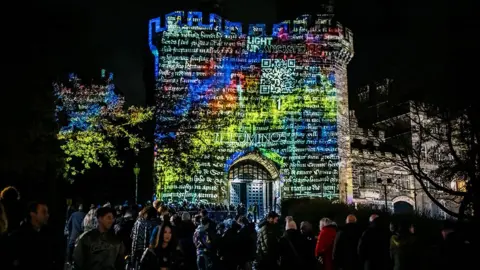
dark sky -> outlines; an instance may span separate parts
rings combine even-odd
[[[445,0],[402,1],[390,0],[336,0],[336,17],[346,26],[353,30],[355,43],[355,56],[349,67],[349,81],[351,94],[358,86],[386,76],[391,76],[411,82],[422,81],[426,84],[444,75],[446,69],[458,65],[458,53],[463,46],[462,54],[467,56],[476,50],[470,40],[476,39],[471,19],[473,15],[473,4],[460,1],[452,1],[453,5]],[[96,72],[105,67],[114,72],[118,86],[131,104],[145,104],[145,94],[142,74],[148,54],[147,45],[147,23],[150,19],[178,9],[187,10],[200,7],[202,0],[173,1],[147,0],[137,1],[87,0],[64,1],[50,0],[41,7],[45,12],[40,13],[34,9],[30,11],[39,18],[35,23],[44,27],[32,37],[27,36],[30,44],[35,47],[37,55],[33,56],[29,61],[48,62],[50,73],[57,73],[69,71]],[[321,1],[301,0],[225,0],[224,17],[232,21],[251,23],[265,22],[272,23],[285,19],[293,19],[298,15],[308,12],[314,13]],[[44,45],[44,49],[38,49],[37,40]],[[47,50],[48,56],[42,56]]]

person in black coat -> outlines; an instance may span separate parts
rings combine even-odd
[[[360,263],[363,267],[364,270],[386,270],[391,269],[390,252],[390,238],[391,234],[387,226],[383,221],[382,218],[376,215],[372,215],[370,218],[370,226],[364,232],[359,240],[358,249],[358,254]]]
[[[177,225],[176,232],[176,236],[178,240],[179,245],[183,253],[183,257],[185,258],[185,269],[196,269],[196,249],[195,245],[193,241],[193,236],[196,228],[193,222],[192,222],[190,214],[187,212],[182,212],[182,219],[179,225]]]
[[[11,262],[10,269],[28,270],[33,269],[55,269],[55,259],[54,248],[52,242],[53,234],[46,225],[48,222],[49,216],[47,204],[34,202],[28,205],[29,212],[29,216],[26,222],[22,224],[20,228],[12,233],[8,238],[9,252],[8,257]],[[9,269],[8,265],[5,269]]]
[[[132,243],[131,233],[133,229],[134,223],[135,225],[135,219],[134,221],[132,210],[128,209],[123,216],[119,221],[114,227],[115,233],[121,240],[123,243],[125,247],[125,254],[129,254],[131,253]]]
[[[239,238],[237,233],[240,227],[235,220],[229,220],[225,221],[225,225],[226,229],[219,239],[218,254],[220,260],[221,270],[236,270],[239,263],[238,248],[240,247],[239,242]]]
[[[247,217],[240,216],[237,221],[241,228],[240,228],[238,232],[239,244],[238,250],[239,262],[240,269],[252,269],[252,262],[254,261],[256,253],[256,244],[257,234],[255,228],[255,224],[249,222]]]
[[[360,264],[358,260],[358,256],[357,251],[358,243],[362,233],[358,226],[356,217],[353,215],[348,215],[346,221],[346,225],[337,232],[336,237],[334,244],[333,254],[334,264],[338,270],[356,270],[361,269]]]
[[[305,239],[297,228],[296,224],[292,219],[288,220],[287,218],[286,230],[283,235],[280,239],[279,243],[280,249],[280,269],[284,270],[299,269],[306,269],[308,253],[306,251],[308,247]]]

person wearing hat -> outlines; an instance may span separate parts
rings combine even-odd
[[[263,222],[259,224],[259,232],[257,240],[257,250],[256,269],[278,269],[279,249],[279,244],[280,235],[279,231],[277,227],[279,216],[275,211],[271,211]]]

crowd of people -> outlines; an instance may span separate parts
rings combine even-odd
[[[168,270],[198,269],[203,270],[297,269],[350,270],[398,270],[427,269],[421,264],[422,246],[416,241],[415,226],[406,220],[388,224],[383,217],[371,214],[368,229],[361,230],[354,215],[347,215],[344,226],[339,226],[327,217],[319,221],[319,234],[315,233],[311,223],[302,220],[299,227],[293,217],[288,216],[283,219],[274,211],[269,212],[266,217],[257,223],[240,206],[220,219],[213,212],[226,210],[199,205],[194,207],[181,204],[174,206],[157,201],[142,206],[125,204],[113,207],[108,203],[102,206],[91,205],[88,210],[80,203],[69,209],[65,229],[66,243],[66,268],[80,270],[111,270],[115,269]],[[19,208],[20,197],[14,187],[2,191],[0,205],[0,249],[2,269],[55,269],[55,251],[49,245],[51,235],[47,225],[49,217],[48,207],[45,203],[37,202],[29,203],[26,217]],[[440,260],[435,269],[462,269],[468,245],[450,225],[442,229],[443,244],[436,257]],[[456,256],[463,256],[463,261]]]

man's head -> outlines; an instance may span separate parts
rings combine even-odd
[[[272,211],[268,213],[267,217],[267,221],[272,224],[277,224],[278,222],[279,216],[276,212]]]
[[[32,225],[38,229],[42,227],[48,223],[49,215],[48,208],[46,204],[47,203],[37,202],[31,202],[28,207],[29,211],[29,215],[28,217]]]
[[[191,217],[190,213],[186,212],[183,212],[181,218],[183,221],[191,221]]]
[[[355,215],[351,214],[347,216],[346,220],[346,224],[355,223],[357,222],[357,219]]]
[[[311,223],[307,221],[302,221],[300,225],[300,229],[302,233],[307,234],[307,233],[311,233],[313,229],[312,227],[313,227]]]
[[[202,209],[200,212],[200,215],[203,217],[208,217],[208,211],[206,209]]]
[[[377,214],[372,214],[369,218],[369,222],[371,223],[379,217]]]
[[[107,207],[102,207],[98,209],[97,208],[96,214],[98,222],[99,230],[103,232],[110,230],[114,222],[114,216],[115,212],[113,208]]]

